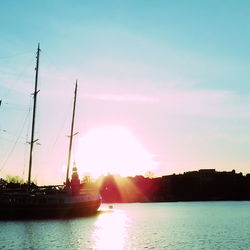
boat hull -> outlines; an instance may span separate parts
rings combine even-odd
[[[15,204],[14,206],[5,204],[0,207],[0,219],[4,220],[5,219],[23,219],[46,218],[67,218],[72,217],[87,216],[92,215],[96,213],[101,204],[101,200],[95,200],[93,201],[89,201],[78,203],[60,204],[56,205],[48,204],[39,205],[33,204],[26,205],[22,204],[22,205]]]

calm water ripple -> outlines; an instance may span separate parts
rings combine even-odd
[[[113,210],[108,210],[107,206],[103,205],[97,215],[92,217],[63,220],[18,221],[0,221],[0,249],[103,249],[107,250],[132,249],[250,249],[250,202],[179,202],[177,203],[158,203],[136,204],[115,204]]]

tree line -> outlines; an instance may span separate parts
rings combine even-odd
[[[129,177],[122,177],[118,175],[108,175],[99,177],[96,181],[87,176],[82,179],[81,186],[87,188],[93,188],[98,189],[104,202],[110,203],[121,202],[163,202],[186,201],[203,201],[238,200],[250,200],[250,174],[243,175],[242,173],[237,173],[233,170],[228,172],[219,172],[214,169],[202,169],[198,171],[185,172],[184,174],[176,174],[157,177],[153,177],[153,175]],[[25,189],[27,185],[22,179],[17,176],[7,176],[7,179],[0,179],[0,189],[19,188]],[[32,182],[32,187],[35,188],[36,184]]]

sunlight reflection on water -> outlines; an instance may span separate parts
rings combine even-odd
[[[182,202],[174,203],[114,204],[114,209],[109,209],[108,204],[103,204],[97,214],[89,217],[75,218],[60,220],[0,221],[0,249],[56,249],[91,250],[150,249],[250,249],[250,239],[249,235],[250,229],[250,201],[245,202]]]
[[[128,236],[128,225],[130,221],[128,217],[125,212],[126,211],[119,210],[115,210],[113,211],[107,212],[100,215],[99,215],[97,220],[95,223],[95,230],[93,233],[93,239],[95,243],[95,249],[104,249],[102,250],[111,249],[115,249],[117,250],[124,249],[126,240]]]

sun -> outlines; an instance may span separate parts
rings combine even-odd
[[[153,171],[157,163],[153,159],[153,155],[149,153],[132,133],[126,128],[119,126],[107,126],[103,127],[97,127],[92,129],[79,139],[78,145],[75,156],[80,176],[87,173],[96,178],[99,176],[109,174],[118,174],[122,176],[127,176],[142,175],[149,171]]]

